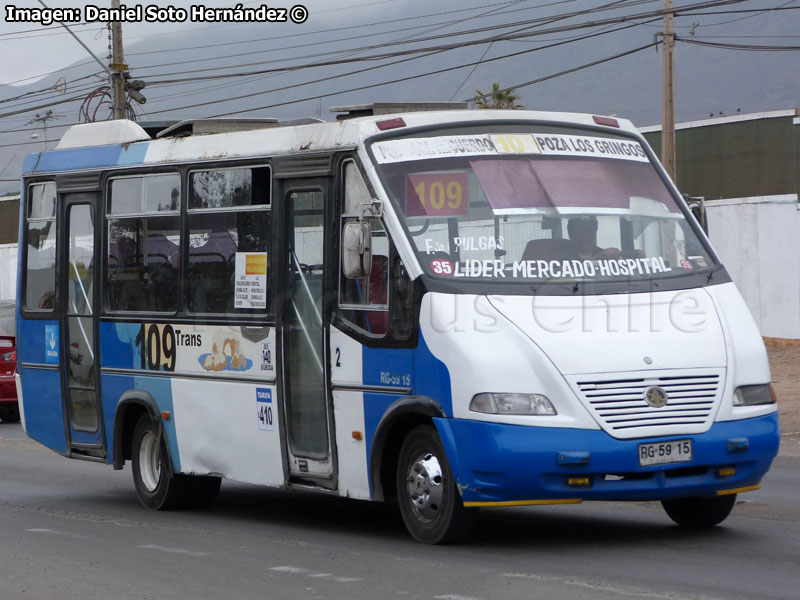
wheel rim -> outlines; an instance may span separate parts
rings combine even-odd
[[[139,463],[140,475],[143,483],[148,492],[155,492],[161,475],[161,465],[159,445],[156,435],[150,431],[146,431],[143,436],[139,448]]]
[[[430,452],[426,452],[419,455],[410,463],[406,479],[409,501],[415,515],[422,521],[429,522],[437,518],[442,506],[444,491],[442,471],[438,458]]]

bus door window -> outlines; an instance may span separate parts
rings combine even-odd
[[[188,216],[189,229],[188,286],[188,308],[193,313],[234,313],[238,314],[265,313],[271,299],[269,294],[252,294],[247,298],[236,299],[235,286],[237,258],[268,275],[270,260],[270,170],[266,167],[253,168],[249,167],[191,172],[190,177]]]
[[[24,308],[29,311],[52,311],[55,307],[56,253],[56,188],[54,183],[32,184],[28,192],[25,231],[25,238],[27,245],[25,280]]]
[[[290,286],[287,307],[287,346],[286,359],[289,377],[289,409],[288,428],[292,452],[297,455],[320,457],[328,454],[328,431],[324,369],[322,304],[323,290],[324,230],[324,194],[320,191],[290,192],[286,201],[290,216],[290,245],[289,252]]]
[[[180,175],[175,173],[128,177],[112,179],[109,188],[107,219],[108,239],[107,270],[107,305],[110,310],[174,312],[178,308],[180,255]]]
[[[69,231],[67,259],[67,341],[68,347],[67,376],[71,423],[74,429],[93,431],[98,429],[97,406],[95,387],[95,366],[93,312],[94,228],[92,210],[89,204],[76,204],[68,207],[67,219]]]
[[[389,321],[389,308],[388,304],[390,275],[389,262],[389,239],[380,218],[366,218],[372,233],[372,262],[370,276],[361,278],[351,279],[340,273],[339,292],[339,315],[350,323],[370,334],[383,336],[387,333]],[[349,160],[344,167],[344,200],[340,228],[340,236],[347,222],[361,219],[362,204],[372,202],[372,197],[355,163]]]

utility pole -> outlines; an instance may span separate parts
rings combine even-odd
[[[59,118],[61,117],[54,114],[52,110],[48,110],[46,113],[36,113],[35,118],[27,122],[26,125],[36,124],[41,126],[43,130],[42,140],[43,150],[47,151],[47,125],[48,121]]]
[[[663,64],[662,111],[662,138],[661,161],[670,178],[676,183],[676,157],[675,134],[674,99],[674,27],[673,0],[664,0]]]
[[[111,21],[112,48],[112,62],[111,66],[112,76],[112,105],[113,119],[122,119],[126,118],[126,103],[125,80],[124,73],[128,70],[128,66],[124,63],[122,33],[122,26],[120,21]],[[120,8],[120,0],[111,0],[111,7],[118,11]]]

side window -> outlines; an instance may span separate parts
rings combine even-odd
[[[188,310],[197,313],[265,314],[271,302],[267,287],[270,259],[270,169],[266,167],[248,167],[199,171],[190,172],[188,209],[189,253],[187,274]]]
[[[108,309],[120,311],[141,311],[174,312],[178,309],[180,260],[180,175],[176,173],[127,177],[111,179],[108,188],[106,223],[107,229],[107,276],[106,301]]]
[[[372,233],[372,263],[370,276],[356,279],[349,279],[340,271],[339,298],[339,314],[353,325],[372,335],[384,335],[388,332],[389,316],[389,286],[390,282],[389,255],[389,239],[381,220],[377,218],[368,218]],[[351,161],[344,165],[344,200],[339,235],[347,222],[361,219],[361,204],[371,201],[371,195],[355,163]]]
[[[30,311],[53,311],[55,307],[56,253],[56,188],[54,183],[29,185],[26,206],[26,215],[24,236],[27,249],[25,285],[23,307]]]

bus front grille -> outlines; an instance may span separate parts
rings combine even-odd
[[[608,374],[604,379],[583,376],[575,377],[574,382],[584,403],[605,430],[616,437],[622,438],[689,433],[698,433],[706,430],[710,424],[721,393],[722,372],[707,372],[702,373],[684,374],[655,374],[651,375],[636,373],[637,377]],[[652,406],[646,399],[647,391],[654,387],[663,390],[667,397],[666,405],[659,407]]]

